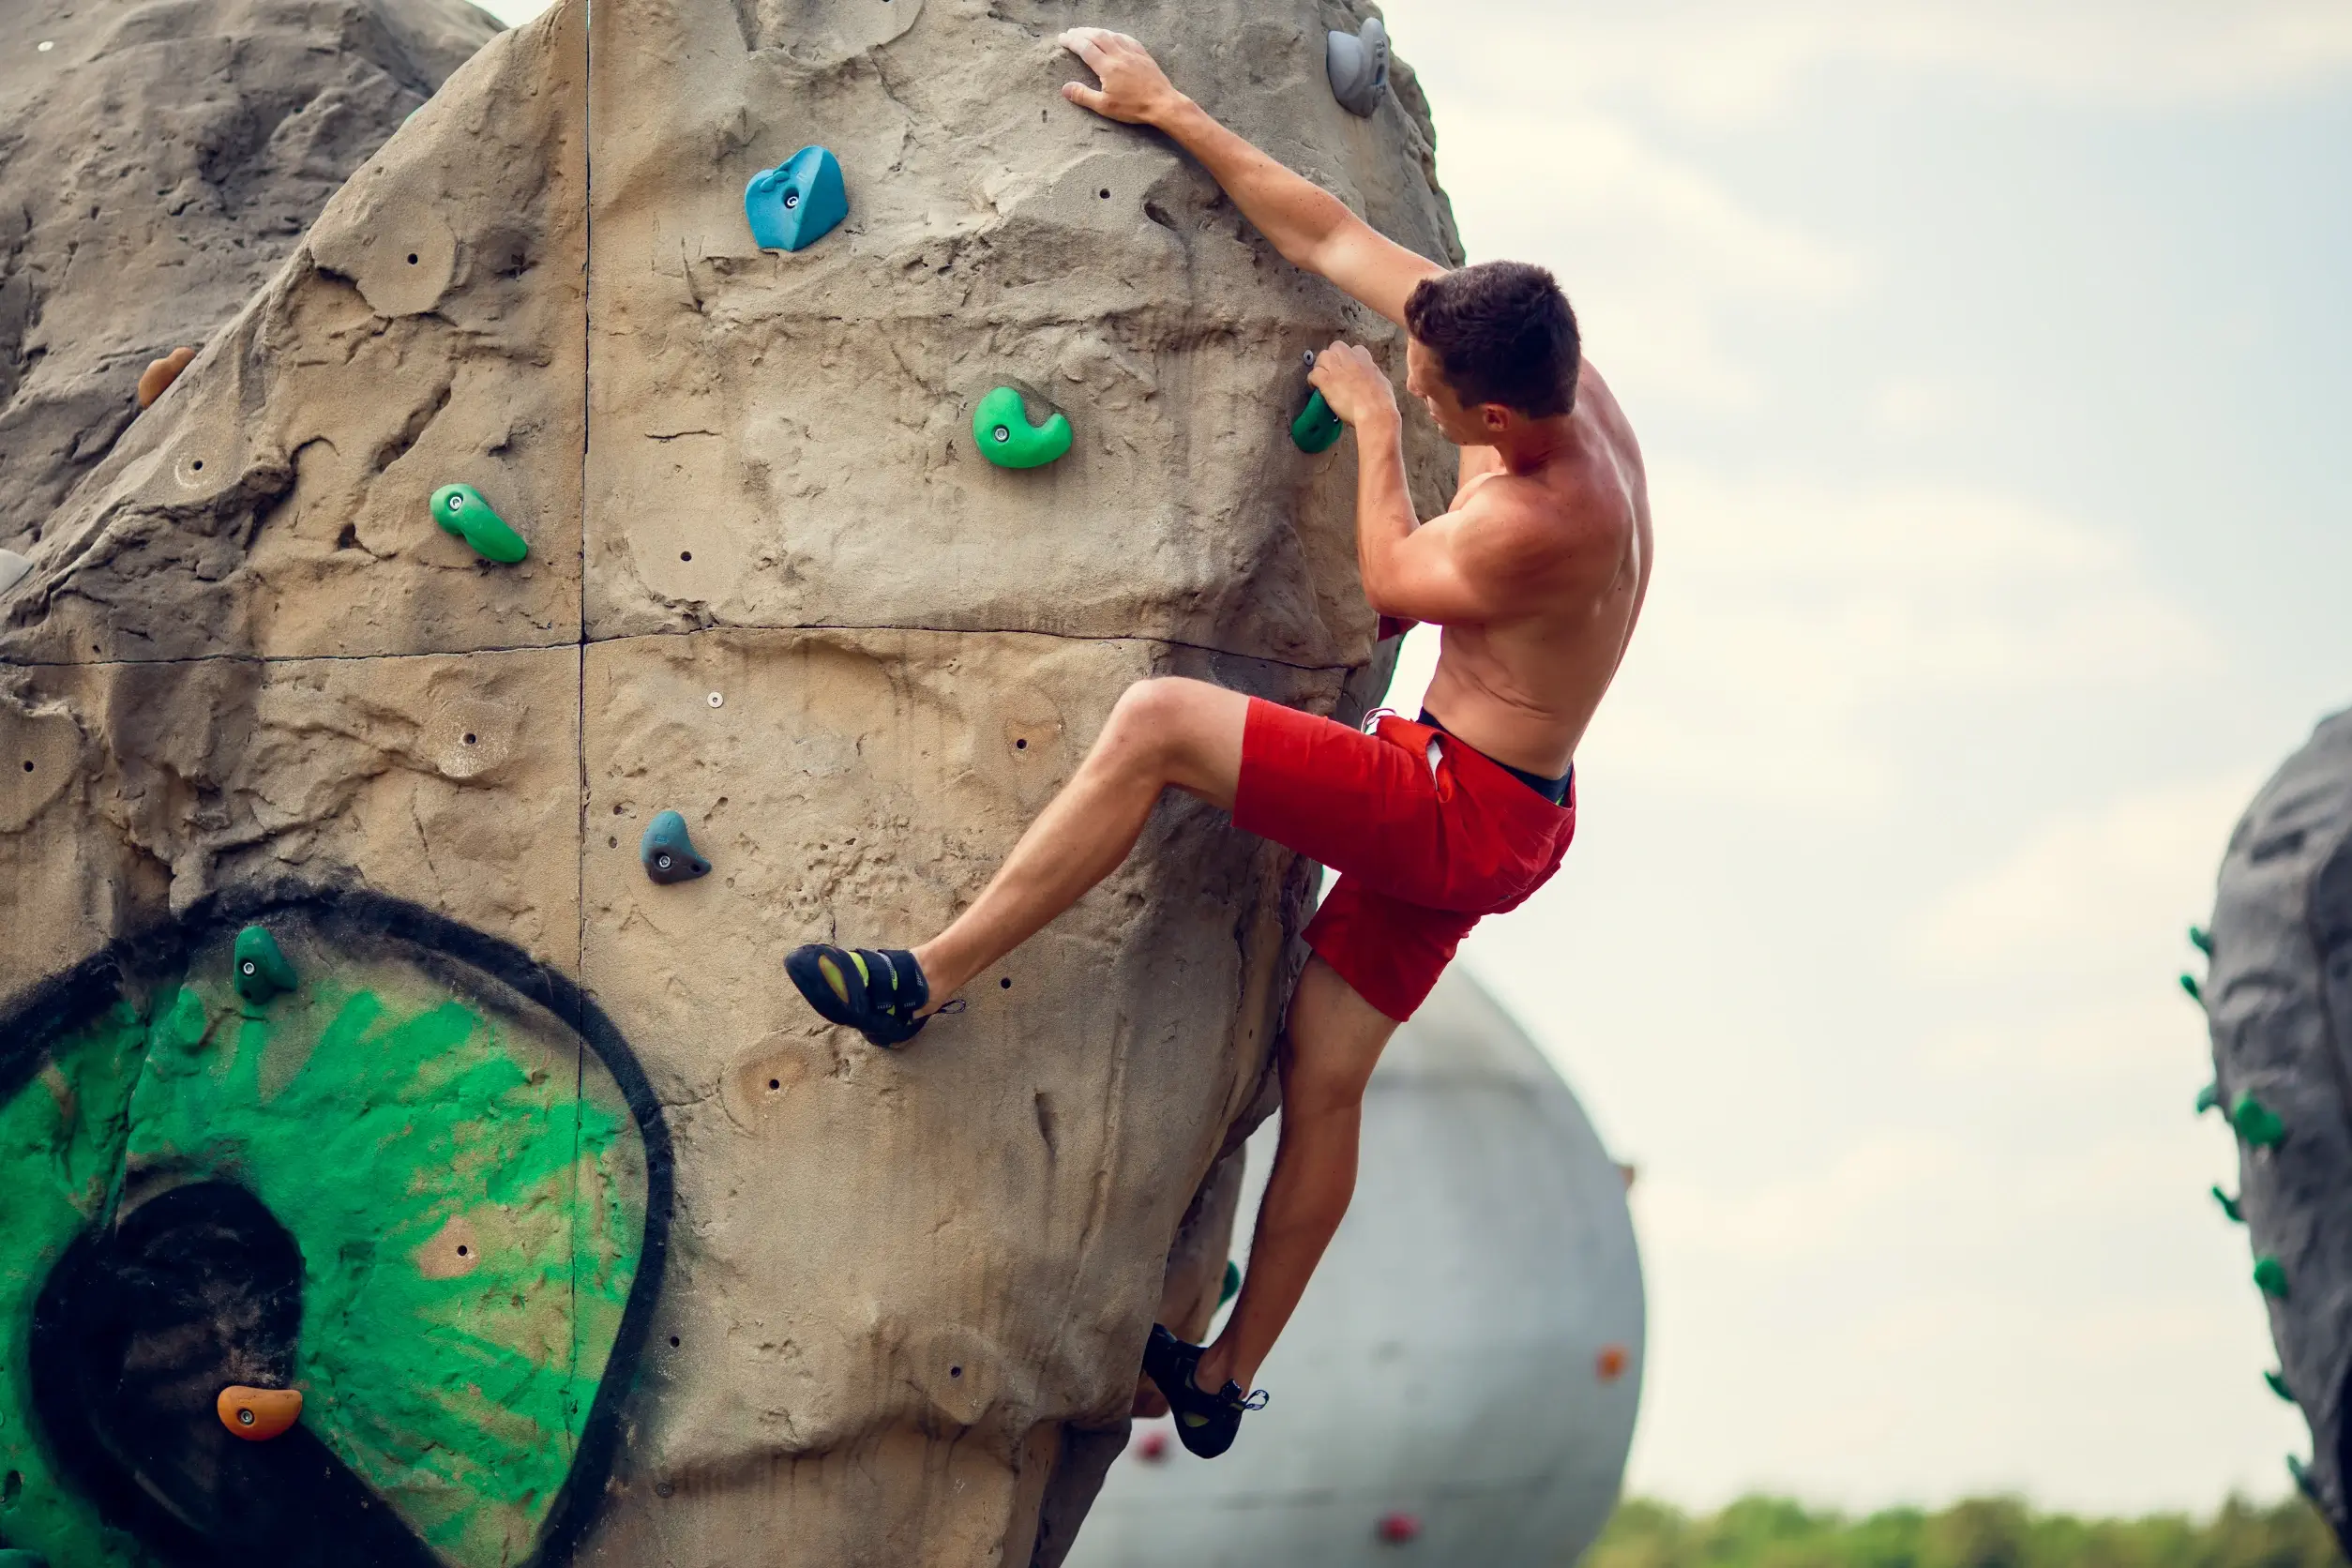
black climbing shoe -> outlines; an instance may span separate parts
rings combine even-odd
[[[1202,1458],[1217,1457],[1231,1447],[1243,1414],[1262,1409],[1270,1396],[1262,1390],[1245,1395],[1239,1384],[1229,1380],[1218,1393],[1208,1393],[1195,1386],[1193,1373],[1205,1348],[1178,1339],[1166,1327],[1155,1324],[1146,1347],[1143,1367],[1169,1403],[1180,1440],[1189,1452]]]
[[[808,944],[792,951],[785,962],[786,972],[810,1005],[830,1022],[856,1029],[872,1044],[888,1049],[911,1041],[927,1020],[914,1016],[928,1002],[928,987],[910,951],[853,950],[827,944]]]

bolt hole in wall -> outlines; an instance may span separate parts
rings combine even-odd
[[[23,761],[23,766],[24,772],[30,773],[36,771],[36,766],[35,761],[29,759]]]
[[[692,555],[690,550],[686,550],[680,553],[680,560],[683,562],[691,562]]]
[[[1000,980],[1000,985],[1001,988],[1008,989],[1012,988],[1013,983],[1010,977],[1006,976]]]
[[[477,744],[477,737],[475,733],[469,732],[462,735],[462,743],[470,746]]]
[[[771,1078],[768,1081],[767,1087],[772,1092],[780,1091],[781,1085],[780,1078]]]
[[[419,264],[419,254],[412,252],[407,255],[406,260],[408,264],[414,265]]]
[[[958,1365],[951,1366],[950,1373],[952,1379],[960,1379],[963,1369]]]
[[[194,460],[191,464],[191,472],[198,472],[202,471],[204,465],[204,460],[200,459]]]
[[[1025,738],[1018,738],[1015,743],[1017,750],[1026,751],[1028,744]]]
[[[680,1336],[674,1334],[669,1337],[669,1344],[672,1349],[680,1348],[681,1344],[681,1340]]]

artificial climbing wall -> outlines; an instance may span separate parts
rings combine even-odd
[[[782,978],[781,953],[811,936],[914,941],[970,898],[1137,677],[1184,671],[1322,713],[1362,705],[1374,628],[1352,577],[1352,458],[1293,446],[1303,351],[1346,334],[1403,361],[1395,332],[1285,264],[1164,142],[1066,105],[1055,33],[1080,19],[1137,33],[1210,108],[1425,255],[1456,253],[1410,72],[1363,118],[1333,100],[1324,38],[1361,13],[1304,0],[1070,8],[1008,1],[569,0],[487,46],[346,183],[285,264],[53,516],[0,614],[0,1161],[44,1218],[1,1255],[0,1540],[68,1562],[193,1560],[230,1543],[297,1560],[446,1563],[1054,1562],[1119,1441],[1150,1321],[1200,1298],[1224,1249],[1178,1229],[1231,1205],[1196,1202],[1263,1079],[1307,870],[1193,803],[1164,806],[1130,864],[897,1055],[822,1026]],[[838,158],[849,217],[801,251],[761,251],[746,219],[746,183],[812,143]],[[1060,460],[1024,471],[988,461],[972,411],[1002,386],[1075,432]],[[469,485],[530,543],[520,564],[484,560],[429,506],[448,484]],[[282,1438],[246,1442],[213,1408],[227,1385],[301,1389],[304,1414]],[[663,810],[679,811],[712,873],[666,886],[646,876],[638,841]],[[283,946],[295,986],[259,1001],[235,986],[236,936],[258,925]],[[1443,504],[1443,448],[1417,427],[1412,467],[1423,510]]]

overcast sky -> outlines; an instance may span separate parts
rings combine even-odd
[[[1643,1],[1392,0],[1386,15],[1435,106],[1440,166],[1473,258],[1517,256],[1555,267],[1646,447],[1658,533],[1657,582],[1632,659],[1581,755],[1581,838],[1552,888],[1472,938],[1468,959],[1549,1048],[1620,1157],[1633,1161],[1652,1312],[1648,1386],[1628,1485],[1700,1506],[1760,1486],[1856,1507],[2013,1488],[2053,1507],[2207,1508],[2231,1489],[2276,1496],[2308,1434],[2259,1378],[2274,1363],[2243,1240],[2205,1194],[2236,1179],[2227,1134],[2190,1109],[2210,1069],[2199,1016],[2173,986],[2237,809],[2321,714],[2352,700],[2345,421],[2352,416],[2352,9],[2338,0]]]

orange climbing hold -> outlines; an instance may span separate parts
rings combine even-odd
[[[182,346],[173,350],[166,356],[150,362],[137,383],[137,399],[141,410],[148,409],[175,381],[195,356],[197,351],[191,347]]]
[[[1628,1364],[1629,1353],[1625,1346],[1614,1344],[1603,1347],[1596,1356],[1595,1367],[1597,1377],[1604,1382],[1613,1382],[1622,1376]]]
[[[247,1441],[264,1441],[283,1434],[299,1419],[305,1399],[299,1389],[273,1390],[233,1385],[223,1389],[215,1403],[219,1419],[231,1434]]]

